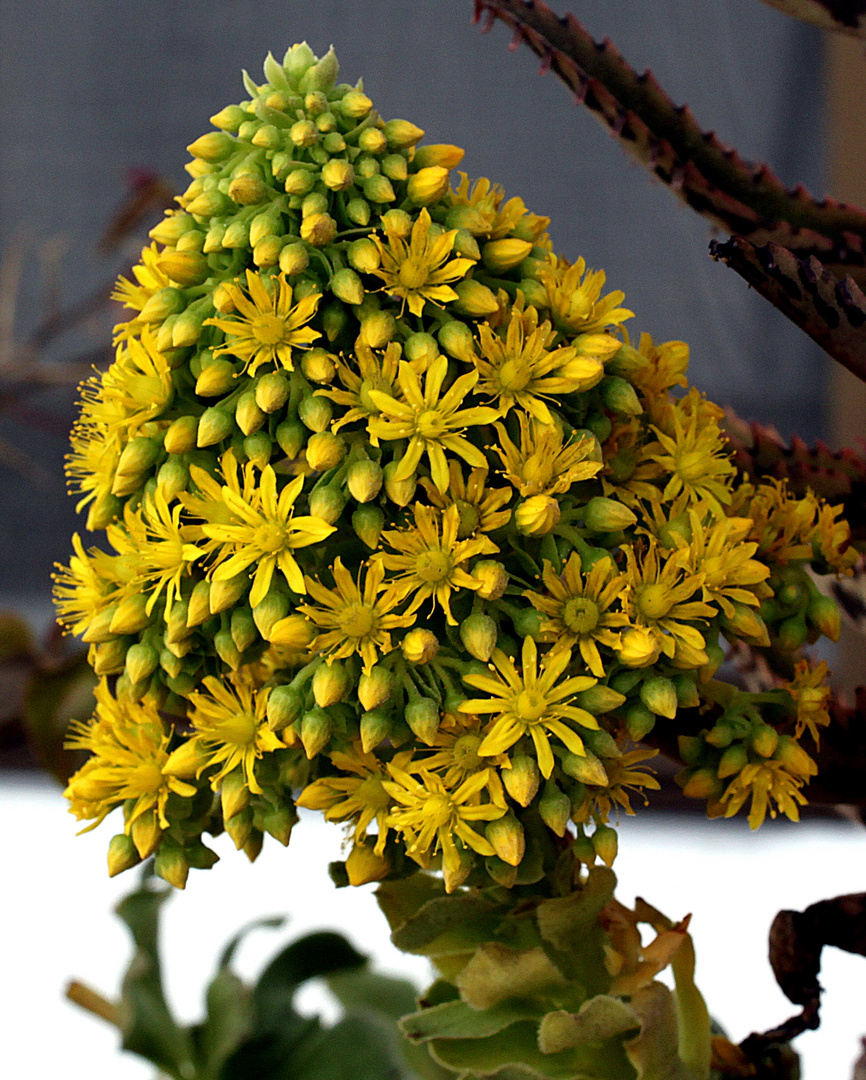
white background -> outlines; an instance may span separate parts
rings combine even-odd
[[[0,964],[0,1076],[25,1080],[144,1080],[153,1076],[151,1067],[118,1050],[115,1030],[63,1001],[65,983],[73,976],[112,997],[129,956],[127,931],[111,912],[115,902],[135,885],[134,872],[108,880],[104,860],[112,822],[80,837],[59,793],[48,781],[23,781],[15,774],[0,774],[0,856],[4,870],[0,894],[3,960]],[[705,822],[641,815],[623,823],[617,870],[620,900],[629,904],[640,894],[674,919],[691,912],[698,959],[697,979],[711,1010],[735,1040],[775,1025],[797,1011],[778,990],[766,960],[767,930],[777,909],[800,909],[820,899],[866,889],[866,831],[845,823],[766,826],[752,835],[744,822]],[[291,920],[283,931],[257,931],[239,953],[238,971],[251,977],[285,941],[317,927],[341,930],[382,969],[410,976],[421,986],[428,976],[425,960],[400,954],[389,943],[386,922],[376,906],[371,888],[335,890],[327,876],[326,863],[340,855],[341,830],[307,814],[295,832],[288,850],[270,840],[253,866],[222,837],[215,843],[223,859],[211,872],[191,872],[188,887],[165,907],[162,939],[169,995],[179,1017],[189,1022],[200,1017],[202,991],[221,947],[245,922],[262,915],[287,914]],[[806,1080],[848,1080],[866,1027],[866,961],[831,948],[824,951],[822,982],[825,988],[822,1029],[798,1039]],[[316,987],[304,991],[303,1008],[318,1011],[324,999]]]

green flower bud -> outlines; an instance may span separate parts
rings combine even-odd
[[[120,873],[137,865],[142,862],[131,837],[122,833],[114,835],[109,844],[107,860],[109,877],[113,877]]]
[[[269,414],[281,408],[287,402],[290,392],[290,381],[280,370],[263,375],[256,381],[253,399],[255,404],[262,414]],[[249,430],[244,434],[251,434]]]
[[[222,246],[228,249],[247,249],[250,245],[250,237],[249,233],[250,225],[248,221],[244,220],[234,220],[226,229],[223,235]]]
[[[475,318],[484,318],[493,314],[499,310],[498,300],[492,290],[473,279],[464,279],[454,284],[454,289],[458,296],[458,300],[451,302],[450,306],[459,313]]]
[[[331,486],[312,490],[309,499],[310,514],[320,518],[329,524],[334,524],[338,521],[347,502],[347,497],[338,489]]]
[[[157,261],[157,268],[179,285],[183,287],[198,285],[205,281],[210,272],[207,260],[203,254],[196,252],[178,252],[164,252]]]
[[[228,193],[229,198],[235,203],[242,206],[249,206],[258,205],[264,202],[269,198],[270,192],[268,187],[260,177],[250,175],[240,175],[234,177],[229,186]]]
[[[426,369],[433,362],[440,353],[436,340],[429,333],[417,332],[410,335],[403,344],[403,355],[408,361],[423,363]]]
[[[698,763],[702,758],[704,751],[704,745],[703,741],[700,737],[692,736],[678,736],[678,752],[682,761],[688,765],[693,765]]]
[[[89,506],[86,522],[87,531],[97,531],[105,528],[120,515],[122,504],[120,499],[109,493],[102,493]]]
[[[607,867],[611,867],[616,858],[618,847],[618,839],[616,830],[607,825],[598,825],[591,838],[594,849],[597,855]]]
[[[408,168],[406,158],[401,154],[390,154],[383,158],[381,162],[381,172],[389,179],[396,182],[402,182],[406,181],[408,174]]]
[[[348,315],[343,303],[335,301],[327,306],[322,312],[322,325],[326,337],[329,342],[335,341],[346,328],[348,324]]]
[[[333,406],[328,398],[312,396],[303,399],[298,406],[298,416],[301,422],[310,430],[316,432],[323,432],[329,428],[333,414]]]
[[[424,131],[410,122],[396,118],[384,124],[383,132],[389,149],[394,150],[408,149],[416,144],[424,136]]]
[[[180,238],[187,232],[195,228],[195,222],[191,214],[178,211],[174,213],[169,212],[148,234],[150,238],[161,244],[168,246],[175,245]]]
[[[763,757],[768,758],[772,757],[777,749],[779,737],[775,729],[766,724],[762,724],[753,732],[751,740],[751,745],[755,752]]]
[[[301,89],[309,91],[320,91],[327,93],[333,90],[339,71],[339,64],[332,46],[326,55],[319,60],[315,65],[307,69],[299,83]]]
[[[223,240],[226,229],[225,223],[217,221],[211,221],[208,230],[206,234],[202,250],[205,254],[209,254],[221,251],[223,247]],[[221,310],[218,306],[216,310]]]
[[[346,206],[346,216],[352,222],[363,227],[368,225],[372,216],[370,207],[366,200],[359,197],[355,197],[348,202]]]
[[[586,750],[584,757],[573,753],[568,753],[562,757],[562,769],[569,776],[582,783],[595,786],[607,786],[609,782],[608,775],[601,762],[592,751]]]
[[[481,257],[485,267],[492,273],[498,275],[507,273],[519,266],[529,254],[532,248],[532,244],[522,240],[513,238],[505,238],[489,241],[484,244],[481,250]]]
[[[297,814],[293,806],[274,806],[269,803],[261,816],[261,824],[264,831],[286,847],[289,842],[292,829],[297,820]]]
[[[286,457],[292,460],[298,457],[305,444],[308,432],[304,426],[295,420],[285,420],[277,428],[275,435],[278,444]]]
[[[288,615],[290,605],[288,598],[281,590],[272,586],[264,598],[252,611],[252,617],[259,634],[266,640],[270,640],[271,632],[275,624]]]
[[[187,150],[192,156],[208,162],[218,162],[226,159],[233,153],[238,145],[237,140],[223,131],[216,131],[203,135],[187,146]]]
[[[509,575],[504,565],[494,560],[481,560],[473,567],[472,576],[479,584],[476,592],[479,598],[486,600],[496,600],[503,596],[509,583]]]
[[[250,584],[248,573],[242,572],[226,580],[211,580],[209,593],[210,613],[215,615],[233,606],[247,591]]]
[[[228,132],[235,133],[243,122],[249,118],[249,114],[243,109],[236,105],[229,105],[210,118],[209,122],[214,126]]]
[[[189,471],[183,463],[174,456],[162,465],[157,475],[157,486],[169,504],[180,492],[187,490],[189,482]]]
[[[256,641],[259,635],[250,609],[247,607],[233,610],[230,621],[230,631],[232,640],[241,654]]]
[[[475,238],[469,230],[465,229],[458,229],[455,237],[452,250],[455,255],[460,256],[478,261],[481,259],[481,251]]]
[[[413,219],[405,210],[397,209],[391,209],[382,215],[382,223],[387,232],[395,235],[402,239],[408,239],[411,233],[413,225]]]
[[[159,655],[156,649],[145,643],[140,642],[132,645],[127,651],[125,659],[125,669],[132,683],[139,683],[150,677],[159,665]]]
[[[342,438],[328,431],[314,433],[309,439],[306,448],[306,459],[308,464],[313,471],[320,472],[335,468],[342,462],[346,452],[346,447]]]
[[[535,758],[525,754],[513,754],[511,758],[511,768],[502,768],[501,777],[506,790],[511,797],[520,805],[524,807],[529,806],[540,788],[540,774]]]
[[[183,662],[181,657],[172,652],[169,647],[165,647],[160,652],[160,666],[169,678],[175,678],[183,671]]]
[[[523,294],[527,305],[535,307],[540,310],[544,310],[549,306],[549,302],[546,289],[538,282],[530,278],[523,278],[518,287]],[[458,246],[455,240],[455,251]],[[464,254],[461,250],[460,254]]]
[[[95,674],[100,677],[123,673],[125,665],[125,658],[127,650],[127,640],[117,638],[90,647],[88,659],[92,666]]]
[[[396,336],[397,326],[395,318],[390,312],[382,311],[376,311],[362,317],[360,337],[364,343],[371,348],[383,348]]]
[[[363,181],[362,187],[365,198],[371,202],[380,204],[392,202],[397,198],[390,180],[380,174],[376,174]]]
[[[235,368],[228,360],[221,358],[216,358],[203,368],[196,382],[195,389],[196,394],[203,397],[223,396],[237,384],[237,377]]]
[[[214,188],[197,195],[187,206],[189,213],[201,218],[219,217],[232,213],[236,207],[231,197]]]
[[[219,630],[214,636],[213,645],[218,656],[233,672],[240,667],[242,661],[240,652],[237,647],[228,628]]]
[[[676,688],[671,680],[660,676],[647,678],[641,685],[640,694],[641,700],[653,713],[672,720],[676,715],[678,703],[677,699]]]
[[[571,800],[561,790],[553,780],[547,780],[540,800],[538,809],[544,823],[558,836],[564,836],[571,814]]]
[[[603,379],[600,385],[601,400],[606,408],[613,412],[633,416],[639,415],[644,411],[633,385],[619,376],[612,375]]]
[[[626,699],[625,695],[602,683],[598,683],[588,689],[577,694],[575,698],[575,704],[596,716],[600,716],[610,712],[624,703]]]
[[[329,742],[332,732],[332,724],[329,716],[320,706],[305,712],[300,722],[300,737],[308,760],[312,760]]]
[[[346,479],[349,492],[358,503],[368,503],[379,494],[383,484],[383,470],[378,463],[369,459],[355,461],[349,468]]]
[[[358,699],[366,713],[389,701],[393,687],[393,677],[390,671],[380,665],[376,665],[368,672],[361,674],[358,686]]]
[[[162,450],[160,443],[145,436],[136,436],[126,446],[120,456],[116,470],[117,476],[136,476],[149,470],[157,461]]]
[[[405,507],[412,501],[417,484],[417,478],[414,473],[408,478],[404,480],[394,480],[394,474],[399,467],[399,462],[391,461],[384,467],[384,481],[386,493],[389,499],[400,507]]]
[[[387,148],[387,140],[383,131],[375,127],[371,127],[363,129],[358,136],[357,145],[362,152],[376,155],[384,153]]]
[[[558,524],[561,512],[558,500],[550,495],[534,495],[520,503],[514,513],[514,520],[518,531],[524,535],[535,537],[547,534]]]
[[[682,708],[697,708],[700,704],[700,698],[696,684],[693,676],[684,674],[673,677],[673,681],[676,692],[678,706]]]
[[[350,688],[350,681],[349,674],[345,666],[338,661],[334,661],[330,664],[326,663],[317,668],[312,678],[312,690],[315,702],[319,707],[324,708],[342,701]]]
[[[584,523],[587,528],[596,533],[616,532],[630,527],[638,522],[636,516],[630,508],[617,500],[600,496],[596,496],[589,501],[584,510]]]
[[[273,441],[266,431],[260,431],[246,437],[243,442],[244,453],[249,461],[261,469],[269,464],[273,451]]]
[[[636,743],[640,741],[653,730],[656,722],[655,714],[642,702],[630,702],[625,711],[626,729],[630,739]]]
[[[170,315],[180,313],[186,307],[186,301],[182,293],[174,287],[166,287],[161,289],[149,298],[139,316],[141,320],[150,323],[161,322]]]
[[[164,837],[161,842],[155,856],[154,867],[155,874],[174,887],[180,889],[184,889],[188,876],[190,865],[182,848],[178,845],[169,843],[168,839]]]
[[[581,734],[587,747],[600,758],[608,759],[621,757],[622,753],[616,741],[610,733],[602,727],[595,730],[583,730]]]
[[[723,792],[723,785],[717,776],[715,769],[707,767],[694,770],[683,785],[683,792],[687,797],[711,800],[718,800]]]
[[[440,718],[439,707],[432,699],[418,697],[410,702],[406,707],[404,715],[406,722],[413,733],[424,745],[432,745],[438,730]]]
[[[285,191],[289,194],[304,197],[311,193],[315,186],[317,178],[317,174],[309,169],[294,168],[286,177],[284,181],[284,185]]]
[[[484,862],[485,869],[489,876],[499,885],[506,889],[512,889],[517,882],[518,874],[518,868],[507,864],[496,855],[485,857]]]
[[[390,736],[390,722],[387,714],[378,708],[363,713],[360,720],[360,734],[363,752],[368,753]]]
[[[724,751],[717,769],[717,775],[720,780],[739,774],[748,763],[748,754],[746,748],[740,743],[736,743]]]
[[[335,239],[337,232],[337,223],[328,213],[316,213],[302,219],[300,230],[302,240],[314,247],[323,247],[329,244]]]
[[[266,269],[277,265],[284,245],[284,238],[280,236],[270,235],[264,237],[255,244],[252,255],[254,264],[259,268]]]
[[[283,139],[279,130],[274,125],[268,124],[263,124],[258,128],[251,141],[253,145],[261,149],[274,151],[279,150],[283,147]]]
[[[475,207],[463,204],[450,208],[445,218],[445,228],[468,232],[474,236],[480,236],[489,232],[490,224],[488,215]]]
[[[255,392],[247,391],[238,399],[235,411],[235,420],[238,426],[245,436],[250,435],[259,430],[267,418],[267,414],[257,405]]]
[[[723,630],[745,639],[751,644],[766,647],[770,644],[768,631],[766,625],[761,617],[755,609],[739,601],[730,601],[734,610],[733,616],[728,616],[723,612],[720,617],[720,624]],[[806,634],[805,620],[797,615],[802,626],[802,637],[792,648],[797,648],[805,642]],[[776,631],[781,631],[781,624]]]
[[[187,627],[192,628],[201,624],[211,617],[210,604],[210,582],[206,580],[201,580],[196,583],[190,596],[187,614]]]
[[[838,641],[841,630],[840,615],[838,606],[831,598],[818,594],[810,600],[807,611],[808,619],[820,632],[834,642]]]
[[[339,104],[339,108],[343,115],[350,119],[358,121],[363,120],[371,111],[373,103],[364,93],[358,90],[350,90],[342,99]]]
[[[531,637],[538,640],[542,623],[542,618],[539,612],[533,607],[528,607],[515,611],[511,615],[512,625],[520,638]]]
[[[379,250],[373,242],[367,238],[362,238],[352,242],[347,251],[348,261],[355,270],[366,273],[378,269],[380,262]]]
[[[352,516],[352,525],[355,533],[369,549],[375,549],[378,545],[382,530],[384,526],[384,513],[378,506],[364,505],[355,510]]]
[[[197,447],[202,448],[215,445],[228,437],[235,429],[234,417],[227,411],[214,406],[206,409],[199,420],[197,431]]]
[[[462,622],[459,629],[460,637],[468,652],[477,659],[486,663],[492,655],[497,643],[497,626],[493,619],[482,613],[478,612],[471,615]]]
[[[328,189],[335,191],[344,191],[351,187],[355,179],[353,167],[342,158],[332,158],[323,167],[321,173],[321,180]]]
[[[336,374],[336,369],[332,355],[322,348],[314,348],[306,351],[303,355],[301,362],[301,367],[305,376],[312,381],[327,384],[332,382]]]
[[[508,812],[501,817],[488,823],[485,828],[485,837],[494,849],[497,856],[510,866],[518,866],[523,858],[526,845],[523,827],[513,813]]]
[[[289,684],[273,688],[268,698],[267,709],[268,726],[272,731],[279,732],[297,720],[302,714],[304,702],[303,694],[295,687]]]
[[[254,816],[251,810],[247,809],[231,817],[224,817],[225,830],[234,843],[237,850],[244,850],[251,839],[254,831]]]
[[[165,682],[170,691],[180,697],[185,698],[197,688],[198,682],[194,676],[181,671],[177,676],[167,678]]]
[[[365,290],[358,275],[353,269],[345,268],[340,270],[331,278],[330,289],[337,298],[348,304],[355,305],[359,304],[364,300]]]

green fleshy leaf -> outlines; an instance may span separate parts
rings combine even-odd
[[[641,1020],[630,1007],[622,1000],[604,995],[600,995],[585,1002],[576,1014],[561,1010],[551,1012],[543,1017],[538,1031],[539,1047],[543,1053],[554,1053],[586,1043],[603,1040],[639,1028]]]
[[[337,973],[326,978],[329,988],[347,1011],[361,1009],[372,1010],[396,1021],[416,1009],[417,989],[409,980],[391,977],[360,968],[356,970]]]
[[[433,957],[469,951],[490,938],[497,925],[497,919],[490,914],[493,910],[493,905],[478,894],[466,893],[432,899],[426,902],[415,915],[392,933],[392,941],[399,950]]]
[[[515,950],[496,942],[489,942],[479,947],[455,980],[464,1001],[474,1009],[486,1009],[510,998],[532,997],[546,989],[566,987],[566,978],[541,947],[522,950]]]
[[[398,1026],[411,1041],[420,1042],[432,1039],[483,1039],[521,1020],[537,1020],[543,1015],[543,1007],[529,1001],[505,1001],[485,1009],[470,1008],[465,1002],[459,1000],[438,1005],[404,1017]]]
[[[388,922],[393,933],[414,917],[429,900],[443,897],[444,889],[442,882],[431,875],[418,872],[399,880],[382,882],[375,891],[376,899]]]
[[[591,1047],[583,1046],[552,1054],[544,1054],[538,1049],[536,1024],[531,1021],[522,1021],[484,1039],[448,1040],[434,1040],[429,1044],[435,1060],[465,1077],[504,1080],[590,1080],[635,1080],[634,1070],[629,1063],[618,1040],[610,1040],[603,1044]]]
[[[158,924],[160,908],[173,890],[152,888],[145,884],[142,888],[126,897],[117,905],[116,912],[129,928],[136,946],[136,951],[123,979],[119,1016],[123,1048],[144,1057],[172,1076],[182,1078],[194,1075],[192,1043],[188,1032],[176,1023],[165,1000],[162,984],[158,946]]]
[[[541,936],[565,954],[580,948],[585,937],[597,924],[598,916],[604,907],[613,897],[616,881],[615,873],[606,867],[595,867],[590,870],[587,881],[581,889],[566,896],[543,901],[537,908],[537,920]]]
[[[674,996],[668,988],[659,982],[652,982],[649,986],[642,988],[632,996],[630,1004],[643,1023],[639,1034],[624,1044],[629,1060],[637,1071],[637,1080],[697,1080],[696,1076],[683,1062],[678,1053],[678,1028]]]

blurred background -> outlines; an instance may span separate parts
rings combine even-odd
[[[121,930],[108,919],[110,905],[131,883],[103,879],[103,831],[76,841],[57,788],[34,772],[19,720],[23,709],[43,728],[88,706],[79,663],[50,633],[50,571],[70,554],[70,533],[83,528],[63,490],[62,465],[79,379],[110,362],[110,331],[118,313],[107,300],[110,284],[135,261],[149,229],[187,182],[185,148],[223,105],[243,99],[241,68],[258,78],[264,56],[305,38],[320,56],[334,44],[346,82],[364,76],[366,89],[385,118],[406,117],[426,130],[428,141],[463,145],[469,176],[488,175],[551,221],[555,249],[607,272],[609,287],[625,290],[633,330],[691,343],[691,381],[716,401],[804,440],[838,436],[841,414],[853,397],[815,345],[707,253],[709,228],[636,167],[551,74],[540,78],[529,50],[507,51],[508,33],[498,24],[486,38],[470,25],[472,0],[151,0],[128,3],[0,0],[0,97],[4,118],[0,173],[0,608],[25,616],[36,636],[6,617],[0,660],[0,804],[17,829],[6,830],[1,905],[6,929],[22,944],[3,1017],[10,1033],[0,1042],[0,1070],[9,1075],[145,1076],[142,1065],[115,1060],[114,1035],[61,1002],[63,980],[88,975],[110,993],[128,954]],[[859,48],[827,47],[820,33],[753,0],[573,0],[572,10],[598,39],[608,35],[635,68],[649,67],[676,102],[688,102],[701,123],[752,160],[767,161],[785,182],[853,197],[861,174],[850,149],[864,110],[849,99],[864,66]],[[853,868],[863,866],[863,833],[828,818],[795,835],[783,826],[754,839],[745,825],[661,824],[647,814],[622,840],[623,899],[642,891],[675,917],[695,909],[699,943],[725,943],[727,988],[720,983],[710,1002],[737,1038],[785,1018],[792,1010],[772,984],[762,945],[774,911],[863,887]],[[356,926],[360,947],[380,949],[390,967],[401,962],[377,919],[331,888],[320,853],[306,861],[294,842],[290,852],[266,850],[261,866],[247,868],[236,855],[174,902],[172,947],[194,923],[178,962],[190,976],[172,989],[192,994],[181,1011],[196,1014],[195,994],[218,946],[249,916],[304,908],[291,930],[336,922]],[[803,1038],[807,1080],[848,1075],[865,1022],[852,1006],[846,1026]],[[741,1000],[743,977],[763,988],[760,1013],[750,1020]],[[309,843],[339,846],[339,832],[309,823]],[[65,1035],[40,1043],[33,1062],[33,1033],[49,1022]],[[849,988],[862,976],[855,960],[838,977]],[[34,664],[49,689],[27,689]],[[839,864],[851,880],[829,881]]]

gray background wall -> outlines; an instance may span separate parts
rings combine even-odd
[[[470,26],[470,0],[68,0],[0,0],[0,248],[24,244],[25,262],[18,336],[34,326],[38,316],[37,245],[61,234],[68,241],[62,300],[73,302],[136,256],[133,249],[112,262],[95,255],[94,244],[122,195],[129,167],[151,167],[184,185],[185,146],[208,128],[207,117],[244,95],[238,72],[245,66],[258,78],[265,54],[305,38],[319,54],[334,43],[347,81],[364,74],[368,91],[385,117],[406,117],[426,129],[428,140],[458,143],[468,149],[463,167],[473,176],[488,175],[551,219],[555,248],[607,271],[609,286],[625,290],[634,328],[692,343],[692,380],[713,397],[751,416],[812,438],[821,433],[825,368],[822,354],[734,276],[706,256],[709,229],[629,161],[610,138],[550,74],[539,79],[535,59],[525,48],[509,54],[507,30],[498,24],[486,38]],[[822,191],[820,37],[755,0],[572,0],[572,8],[597,37],[610,36],[635,67],[650,67],[675,100],[690,103],[700,121],[751,158],[769,161],[784,180]],[[52,560],[67,558],[71,529],[80,527],[58,479],[73,394],[45,392],[28,397],[28,414],[0,399],[0,437],[31,455],[57,480],[40,487],[0,463],[0,595],[43,593]],[[106,341],[110,320],[103,319],[52,349],[54,356],[70,356]]]

